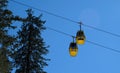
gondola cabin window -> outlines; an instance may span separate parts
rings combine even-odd
[[[76,35],[76,43],[81,45],[85,43],[85,36],[83,31],[81,30],[79,30]]]
[[[69,48],[70,57],[71,55],[73,57],[77,55],[78,51],[78,48],[76,43],[75,42],[71,42]]]

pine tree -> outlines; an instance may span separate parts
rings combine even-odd
[[[8,53],[8,48],[15,39],[15,38],[9,35],[8,34],[8,30],[12,27],[14,26],[11,26],[12,20],[9,18],[13,17],[12,12],[6,8],[7,6],[7,2],[8,4],[7,0],[0,0],[0,73],[8,73],[10,69],[10,63],[8,59],[8,55],[9,51]]]
[[[0,0],[0,9],[3,7],[7,6],[8,1],[6,0]]]
[[[17,67],[16,73],[47,73],[43,70],[44,66],[45,66],[49,65],[45,62],[49,59],[45,59],[44,56],[45,55],[49,52],[48,51],[46,48],[48,47],[45,46],[45,42],[43,42],[43,38],[41,36],[41,31],[46,29],[45,28],[43,25],[45,22],[46,21],[42,21],[40,20],[41,16],[38,17],[34,16],[33,15],[33,11],[30,9],[29,9],[26,11],[28,16],[26,17],[26,21],[23,21],[23,24],[20,31],[18,33],[18,38],[16,42],[14,44],[14,51],[13,56],[14,62],[14,66]]]

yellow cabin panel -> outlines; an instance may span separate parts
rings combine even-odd
[[[79,44],[84,44],[85,42],[85,40],[76,40],[76,43]]]
[[[75,49],[71,48],[69,50],[70,56],[76,56],[78,52],[78,49],[76,47]]]

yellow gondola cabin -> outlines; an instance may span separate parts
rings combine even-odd
[[[79,44],[84,44],[85,43],[85,39],[86,39],[83,31],[81,30],[79,30],[76,35],[76,43]]]
[[[70,56],[74,57],[75,56],[76,56],[78,52],[78,48],[76,43],[75,42],[71,42],[69,48],[69,52]]]

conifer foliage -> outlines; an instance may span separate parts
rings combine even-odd
[[[40,18],[42,17],[40,15],[39,17],[33,16],[33,11],[30,9],[29,9],[25,12],[27,12],[27,16],[25,20],[24,22],[23,20],[23,25],[21,26],[21,30],[18,31],[18,36],[17,36],[18,38],[16,42],[14,42],[14,54],[13,52],[14,66],[18,67],[17,68],[16,73],[47,73],[43,70],[44,66],[48,66],[47,65],[46,61],[49,59],[45,59],[44,56],[45,55],[49,52],[48,51],[46,48],[48,47],[46,47],[42,37],[41,36],[41,31],[45,29],[46,28],[42,25],[46,22],[44,20],[43,22]]]
[[[10,68],[10,63],[8,59],[8,48],[15,39],[15,38],[9,35],[8,34],[8,30],[12,28],[10,27],[14,28],[15,27],[11,26],[12,20],[11,19],[13,16],[11,11],[6,8],[7,6],[7,2],[8,4],[7,0],[0,0],[0,73],[8,73],[11,67]]]

